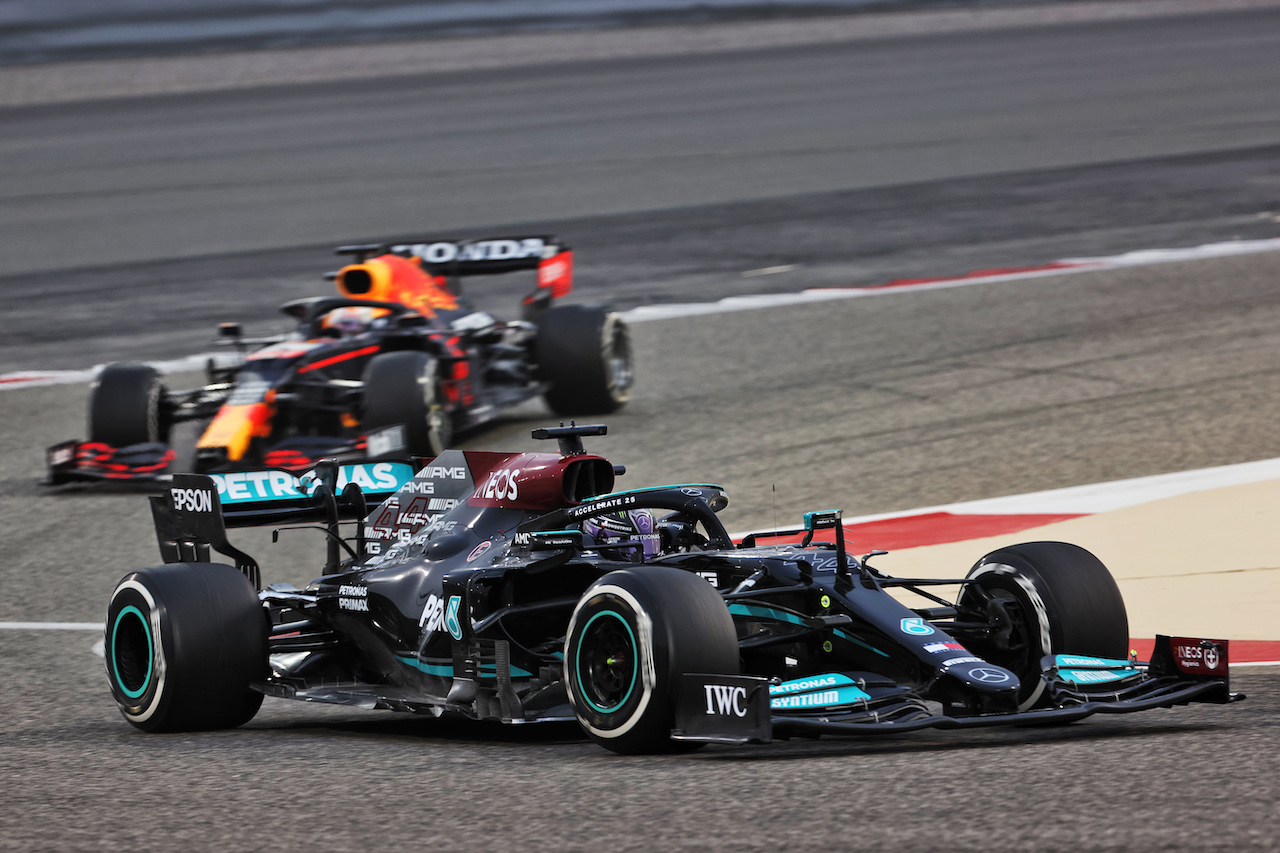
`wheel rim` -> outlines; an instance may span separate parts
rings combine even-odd
[[[626,704],[634,691],[638,672],[639,653],[634,633],[622,615],[611,609],[594,614],[583,628],[576,655],[575,668],[579,691],[589,707],[602,714],[613,713]]]
[[[112,631],[111,656],[116,683],[123,694],[130,699],[137,699],[145,693],[151,682],[154,656],[150,627],[146,619],[137,607],[130,605],[121,609],[114,622]]]
[[[979,587],[975,591],[982,596],[982,606],[974,609],[985,610],[986,603],[992,600],[999,600],[1011,623],[1007,640],[994,637],[972,640],[968,644],[972,651],[989,661],[1015,672],[1023,682],[1023,693],[1029,691],[1038,681],[1040,652],[1035,639],[1038,633],[1038,628],[1028,612],[1026,604],[1015,592],[998,587]]]

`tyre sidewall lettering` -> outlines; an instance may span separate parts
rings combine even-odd
[[[118,585],[112,597],[105,641],[107,668],[112,691],[126,717],[137,723],[144,723],[157,713],[166,698],[167,674],[165,638],[162,628],[162,614],[150,590],[134,576],[126,579]],[[138,696],[129,696],[117,671],[113,636],[118,618],[126,608],[133,608],[141,614],[147,626],[152,656],[150,664],[150,676]]]
[[[970,574],[970,578],[976,579],[988,574],[998,579],[997,585],[1007,588],[1011,585],[1016,586],[1017,592],[1024,596],[1029,602],[1037,624],[1040,654],[1033,656],[1033,664],[1043,656],[1053,654],[1052,623],[1047,605],[1034,582],[1024,570],[1006,564],[993,562],[982,565]],[[1044,679],[1036,676],[1036,686],[1028,696],[1019,703],[1019,711],[1031,710],[1039,700],[1045,689]],[[1020,678],[1026,678],[1027,673],[1018,673]]]

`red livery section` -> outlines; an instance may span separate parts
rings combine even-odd
[[[520,509],[551,510],[580,503],[587,498],[612,491],[614,475],[611,463],[601,457],[588,455],[565,457],[542,453],[507,454],[467,452],[466,458],[477,487],[469,502],[473,506],[497,506]]]

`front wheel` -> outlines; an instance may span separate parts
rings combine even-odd
[[[105,629],[104,650],[111,691],[128,723],[151,733],[235,728],[253,718],[264,697],[249,684],[266,676],[268,621],[254,587],[239,570],[225,564],[178,563],[131,572],[120,581],[111,596]]]
[[[1127,614],[1123,599],[1111,573],[1094,554],[1076,545],[1059,542],[1033,542],[1006,547],[985,555],[966,575],[972,582],[965,585],[957,605],[984,615],[995,627],[984,636],[967,638],[971,651],[1016,673],[1022,682],[1019,703],[1022,711],[1036,706],[1044,691],[1040,662],[1044,656],[1066,653],[1115,659],[1125,659],[1129,646]]]
[[[169,430],[168,417],[164,407],[166,391],[156,368],[143,363],[128,362],[108,365],[99,373],[90,390],[87,409],[88,440],[119,448],[144,443],[167,442]]]
[[[633,359],[629,329],[620,316],[598,305],[571,305],[553,308],[546,313],[539,324],[536,347],[539,375],[548,385],[543,398],[554,413],[565,416],[609,414],[621,408],[629,399],[633,378]]]
[[[366,433],[381,427],[399,425],[403,427],[407,451],[413,455],[435,457],[444,452],[452,442],[452,425],[450,414],[443,409],[437,393],[437,361],[424,353],[417,351],[401,351],[377,355],[367,366],[363,380],[363,408],[362,425]]]
[[[587,589],[573,612],[564,646],[567,691],[578,721],[595,742],[615,753],[629,754],[668,752],[693,747],[670,739],[682,676],[687,673],[739,673],[739,658],[735,627],[722,598],[706,580],[689,572],[658,565],[610,572]]]

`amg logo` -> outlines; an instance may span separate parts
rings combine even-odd
[[[213,508],[212,503],[212,494],[210,490],[183,488],[170,488],[172,506],[175,511],[204,512],[211,512]]]
[[[402,487],[401,492],[407,494],[422,494],[429,495],[434,494],[434,482],[427,480],[419,480],[415,479],[408,482]]]
[[[429,243],[398,245],[392,247],[392,252],[407,252],[421,258],[428,264],[442,264],[455,262],[516,260],[530,258],[542,258],[546,247],[544,241],[538,238],[528,238],[519,240],[509,239],[485,240],[462,244],[444,241]]]
[[[459,466],[451,467],[435,466],[426,466],[419,471],[417,476],[421,478],[450,479],[465,480],[467,476],[466,468]]]
[[[706,715],[727,716],[731,714],[738,717],[745,717],[747,713],[746,698],[746,688],[727,685],[707,684],[704,688],[706,695]]]

